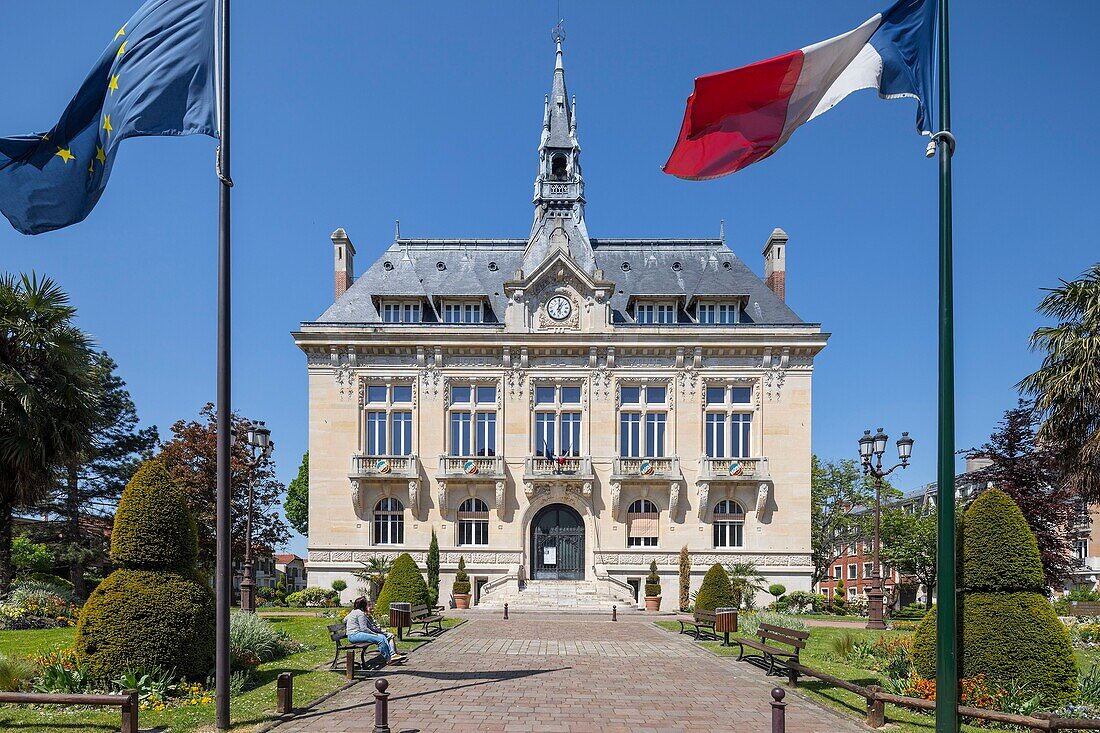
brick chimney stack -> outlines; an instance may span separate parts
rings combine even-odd
[[[339,228],[332,233],[331,238],[333,243],[335,260],[334,273],[335,288],[334,293],[334,301],[340,298],[354,282],[354,261],[355,249],[343,228]]]
[[[770,235],[763,250],[765,261],[765,283],[781,300],[785,301],[785,275],[786,247],[788,240],[788,234],[779,228],[775,228]]]

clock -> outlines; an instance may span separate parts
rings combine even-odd
[[[566,297],[558,295],[550,299],[546,306],[546,311],[549,316],[555,320],[562,321],[569,317],[572,309],[572,304]]]

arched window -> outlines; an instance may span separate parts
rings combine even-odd
[[[655,547],[658,543],[658,510],[656,505],[648,499],[637,499],[630,504],[627,515],[628,529],[627,543],[629,547],[643,546],[648,547]]]
[[[714,547],[742,547],[744,543],[744,538],[743,534],[745,514],[743,507],[737,501],[723,500],[716,505],[713,512],[714,542]]]
[[[458,514],[458,545],[462,546],[469,545],[488,545],[488,530],[489,508],[485,501],[475,497],[470,497],[463,501],[459,507]]]
[[[403,544],[404,524],[404,507],[400,500],[392,497],[388,497],[380,500],[375,506],[374,514],[375,544]]]
[[[558,153],[553,155],[551,162],[551,177],[555,180],[565,180],[567,171],[567,160],[565,154]]]

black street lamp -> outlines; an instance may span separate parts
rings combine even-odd
[[[246,612],[255,613],[256,606],[254,561],[252,555],[252,526],[254,499],[254,492],[252,478],[262,459],[269,458],[274,449],[274,442],[270,440],[270,431],[263,421],[249,423],[243,442],[238,434],[237,439],[250,450],[249,477],[246,522],[245,553],[243,565],[243,577],[240,585],[241,609]]]
[[[870,430],[865,430],[863,436],[858,440],[861,464],[865,475],[872,476],[875,481],[875,496],[872,589],[868,592],[869,602],[869,618],[866,629],[885,629],[883,601],[885,594],[881,571],[880,556],[881,492],[884,478],[898,468],[907,468],[915,441],[905,431],[896,443],[900,462],[888,469],[883,469],[882,459],[889,438],[880,427],[873,437]]]

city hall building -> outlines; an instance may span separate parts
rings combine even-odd
[[[810,591],[811,386],[814,359],[828,339],[817,324],[804,321],[784,303],[788,236],[778,228],[763,241],[763,281],[727,245],[724,234],[715,239],[606,238],[589,235],[574,103],[567,96],[560,39],[550,93],[544,105],[530,235],[522,239],[426,240],[397,236],[380,257],[355,278],[355,247],[343,228],[334,231],[335,298],[331,308],[293,334],[308,369],[310,475],[308,561],[309,584],[327,587],[336,577],[348,581],[347,601],[360,585],[352,575],[369,557],[410,553],[423,569],[433,529],[441,550],[441,602],[447,602],[459,558],[464,556],[477,604],[514,607],[642,605],[644,579],[653,560],[661,576],[665,609],[676,607],[679,552],[686,545],[691,555],[693,592],[713,562],[753,561],[768,581]]]

